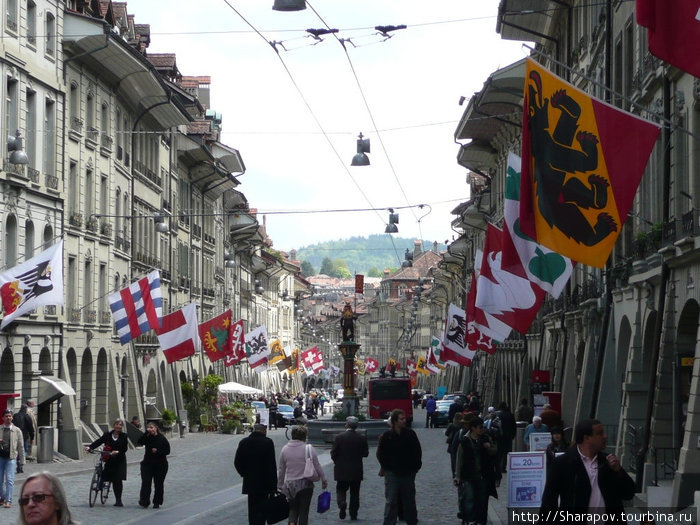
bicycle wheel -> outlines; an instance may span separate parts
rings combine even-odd
[[[100,482],[101,472],[99,467],[96,467],[92,478],[90,486],[89,499],[89,506],[93,507],[97,498],[97,494],[101,491],[99,486]]]
[[[107,500],[108,499],[111,486],[111,482],[103,482],[102,491],[101,489],[100,495],[100,499],[102,504],[104,504]]]

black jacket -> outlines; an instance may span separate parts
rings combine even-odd
[[[516,423],[515,418],[513,414],[510,410],[498,410],[497,415],[501,421],[502,437],[502,441],[504,442],[509,440],[513,440],[516,435]]]
[[[128,439],[126,433],[120,432],[117,441],[113,440],[112,435],[112,431],[108,431],[88,446],[91,450],[96,448],[101,445],[104,445],[104,449],[115,450],[119,451],[119,454],[110,457],[105,461],[104,468],[104,472],[103,476],[106,481],[123,480],[127,479],[127,466],[126,453],[128,450]]]
[[[400,475],[413,474],[417,473],[422,466],[422,451],[420,442],[415,432],[409,428],[404,428],[400,433],[396,433],[393,429],[385,432],[379,438],[376,455],[381,467],[386,471],[390,471]]]
[[[486,488],[489,495],[497,498],[498,496],[496,489],[496,468],[497,446],[487,433],[485,432],[474,442],[469,432],[462,436],[459,443],[458,455],[461,450],[461,464],[458,457],[456,467],[459,471],[459,479],[464,482],[474,482],[481,478],[486,482]],[[480,470],[477,474],[477,459],[479,460]],[[484,446],[485,442],[489,444],[489,449]]]
[[[368,457],[369,453],[368,443],[366,436],[359,433],[354,430],[349,429],[336,436],[330,454],[334,464],[334,479],[337,481],[355,481],[363,479],[363,458]]]
[[[235,455],[234,466],[243,479],[242,494],[268,494],[276,491],[277,485],[277,471],[274,444],[272,440],[260,432],[252,432],[249,436],[241,440]]]
[[[144,446],[144,456],[142,463],[155,464],[167,462],[167,457],[170,453],[170,445],[168,440],[163,434],[157,433],[154,435],[146,432],[138,439],[138,444]],[[157,451],[153,452],[154,447]]]
[[[554,511],[562,511],[583,513],[588,512],[588,507],[591,491],[591,487],[588,474],[579,453],[577,446],[572,446],[561,456],[554,459],[548,472],[547,479],[543,495],[540,516],[546,518],[549,514],[550,522],[559,521],[551,517],[558,517]],[[599,453],[597,457],[598,467],[598,484],[606,506],[605,512],[618,514],[624,510],[623,500],[629,500],[634,497],[635,489],[634,481],[622,468],[616,472],[608,465],[605,454]]]

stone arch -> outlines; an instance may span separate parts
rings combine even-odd
[[[22,352],[22,385],[21,398],[23,402],[31,397],[31,388],[33,367],[31,349],[25,345]]]
[[[92,353],[89,347],[84,350],[80,367],[80,386],[79,390],[80,394],[80,419],[87,422],[91,420],[93,413],[91,409],[91,405],[93,401],[94,384],[93,361]]]
[[[14,356],[10,348],[6,347],[2,352],[0,359],[0,392],[5,393],[15,393],[15,363]]]
[[[180,370],[179,375],[179,379],[181,384],[185,382],[187,382],[187,377],[184,370]]]
[[[40,351],[38,365],[38,367],[42,375],[49,375],[53,374],[53,370],[51,353],[48,347],[44,346]]]
[[[66,353],[66,357],[68,372],[68,376],[70,380],[71,384],[74,389],[77,388],[77,358],[76,354],[75,349],[71,347]]]
[[[103,346],[98,352],[97,359],[95,389],[95,419],[98,424],[109,424],[108,396],[110,379],[110,369],[106,350]]]
[[[680,448],[683,443],[683,437],[685,432],[691,388],[693,367],[691,359],[686,366],[682,358],[691,358],[695,356],[698,337],[698,326],[700,319],[700,306],[695,299],[691,299],[684,305],[678,320],[674,361],[678,365],[674,367],[673,388],[674,393],[673,400],[673,446]]]

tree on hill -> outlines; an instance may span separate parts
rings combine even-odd
[[[328,257],[324,257],[321,264],[320,270],[320,274],[323,274],[331,276],[333,272],[333,264],[332,260]]]
[[[303,275],[309,277],[307,276],[312,276],[316,273],[314,268],[312,264],[308,261],[304,260],[301,265],[301,270]]]

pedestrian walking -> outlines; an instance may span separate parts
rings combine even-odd
[[[103,458],[107,458],[104,465],[103,476],[104,481],[111,482],[116,501],[114,505],[119,507],[123,506],[122,500],[123,480],[127,480],[127,466],[126,453],[128,450],[128,441],[126,433],[123,432],[124,427],[124,423],[120,418],[114,421],[112,430],[104,433],[104,434],[84,449],[87,451],[91,451],[103,444]]]
[[[309,508],[313,494],[315,481],[321,480],[323,490],[327,488],[328,483],[313,446],[306,443],[307,431],[306,426],[294,426],[291,435],[292,439],[282,448],[279,461],[277,477],[278,481],[278,489],[288,497],[290,509],[288,521],[289,525],[308,525]],[[313,464],[313,473],[310,477],[304,473],[308,457]]]
[[[534,415],[534,409],[528,405],[528,400],[525,398],[521,399],[521,400],[515,415],[517,421],[523,421],[530,424]]]
[[[141,463],[141,485],[139,501],[139,505],[146,508],[150,505],[151,499],[151,485],[153,484],[154,491],[153,498],[153,508],[157,509],[164,503],[164,481],[167,475],[169,465],[166,457],[170,454],[170,446],[169,442],[165,436],[161,434],[157,426],[153,421],[146,424],[146,431],[139,439],[138,444],[144,446],[144,457]]]
[[[450,454],[450,459],[452,475],[454,477],[455,472],[457,449],[459,442],[463,434],[463,425],[462,423],[464,418],[463,413],[459,412],[454,415],[453,421],[448,426],[445,432],[446,437],[447,449],[448,454]]]
[[[476,417],[469,421],[469,431],[460,441],[457,457],[454,482],[459,488],[458,498],[460,511],[457,516],[465,523],[486,524],[488,516],[488,496],[498,497],[496,489],[495,464],[497,452],[497,446],[485,430],[483,419]]]
[[[13,492],[15,474],[18,466],[23,466],[25,461],[23,437],[22,431],[12,423],[13,417],[13,413],[9,408],[3,411],[3,423],[0,429],[0,504],[7,508],[11,507]]]
[[[498,443],[500,461],[496,468],[500,468],[501,473],[505,473],[508,455],[512,450],[513,442],[517,432],[516,421],[506,402],[501,402],[498,409],[497,414],[501,422],[501,426],[502,434],[501,439]]]
[[[603,425],[597,419],[585,419],[577,423],[574,430],[574,438],[576,445],[571,447],[561,456],[554,459],[547,475],[540,511],[540,516],[555,515],[555,511],[565,511],[572,521],[585,522],[589,512],[605,512],[607,516],[621,516],[624,523],[623,509],[623,500],[633,499],[635,492],[635,483],[621,466],[618,458],[613,454],[605,455],[603,451],[606,447],[607,439]]]
[[[330,454],[334,464],[334,477],[336,484],[337,503],[339,510],[339,519],[345,519],[348,508],[346,496],[349,488],[350,493],[349,512],[351,520],[357,520],[360,503],[360,488],[363,477],[363,458],[368,457],[369,450],[366,436],[357,432],[358,420],[355,416],[346,417],[346,431],[336,435]]]
[[[266,519],[266,503],[268,495],[275,492],[277,487],[277,469],[274,442],[266,436],[267,426],[255,423],[252,434],[240,441],[235,455],[234,466],[243,479],[242,493],[248,495],[248,525],[265,525]]]
[[[434,428],[434,417],[436,409],[436,402],[432,394],[428,399],[426,403],[426,421],[425,428]]]
[[[18,525],[81,525],[73,520],[67,501],[65,490],[59,479],[53,474],[47,471],[31,474],[23,483],[19,498],[20,510]]]
[[[530,434],[535,433],[545,433],[549,431],[548,427],[544,424],[539,416],[534,416],[531,423],[525,428],[524,436],[523,440],[527,451],[531,450],[530,449],[530,443],[529,438]]]
[[[414,525],[418,524],[416,504],[415,476],[422,466],[422,451],[419,439],[414,431],[407,427],[406,416],[404,411],[400,409],[394,409],[390,416],[391,429],[385,432],[380,436],[376,453],[380,466],[379,476],[383,476],[385,481],[385,505],[383,525],[393,525],[397,522],[400,504],[403,511],[403,517],[408,525]]]
[[[34,439],[35,435],[34,426],[31,418],[28,413],[28,408],[26,404],[22,404],[18,412],[13,415],[13,424],[21,430],[23,435],[23,445],[25,453],[25,459],[29,452],[29,448]],[[18,473],[24,472],[22,466],[18,465],[17,468]]]
[[[547,471],[549,472],[555,458],[566,452],[569,446],[563,435],[563,431],[561,427],[556,426],[550,429],[550,433],[552,437],[552,441],[547,447],[546,451],[547,465]]]
[[[35,409],[35,404],[33,400],[30,399],[26,401],[27,409],[27,414],[31,421],[33,432],[34,437],[30,443],[28,449],[25,450],[25,455],[28,462],[32,452],[31,448],[37,437],[38,428]]]

